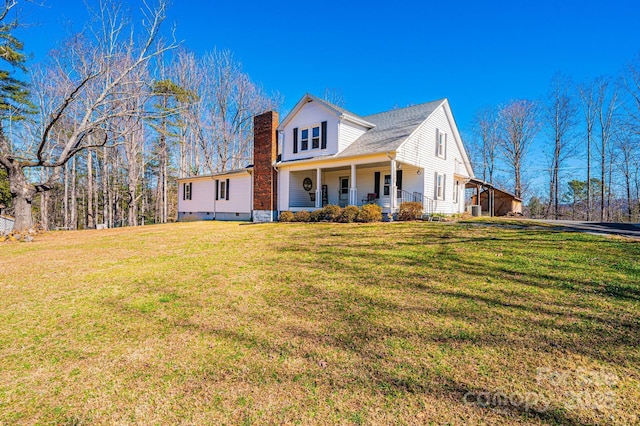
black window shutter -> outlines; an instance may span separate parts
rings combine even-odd
[[[380,198],[380,181],[381,173],[379,172],[375,172],[375,175],[374,180],[375,178],[374,185],[374,191],[376,195],[376,198]]]
[[[229,179],[226,179],[226,200],[229,200]]]
[[[397,189],[401,190],[402,188],[402,170],[396,170],[396,183]]]
[[[293,131],[293,152],[294,154],[298,152],[298,128],[294,128]]]
[[[186,188],[187,184],[185,182],[183,185],[183,200],[186,200]]]
[[[219,198],[219,180],[215,180],[215,199],[218,200]]]
[[[327,147],[327,121],[323,121],[321,124],[321,149],[326,149]]]

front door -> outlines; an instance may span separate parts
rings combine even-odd
[[[339,180],[339,205],[340,207],[344,207],[348,205],[349,199],[349,177],[340,177]]]

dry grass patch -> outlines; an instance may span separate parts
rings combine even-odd
[[[51,233],[31,244],[0,245],[2,263],[0,317],[0,423],[13,424],[181,424],[398,424],[446,423],[541,424],[632,424],[640,410],[640,330],[639,317],[640,245],[630,241],[540,229],[483,227],[467,224],[414,223],[400,224],[249,224],[196,222],[134,229]]]

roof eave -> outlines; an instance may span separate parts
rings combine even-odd
[[[342,120],[350,121],[350,122],[369,128],[367,129],[371,129],[376,126],[375,124],[370,122],[348,114],[343,113],[338,117]]]

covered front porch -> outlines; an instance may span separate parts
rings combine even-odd
[[[424,169],[408,164],[401,163],[395,160],[374,163],[341,165],[333,167],[318,167],[301,170],[291,170],[288,174],[288,185],[282,189],[288,188],[287,196],[288,204],[286,210],[292,211],[309,210],[315,210],[329,204],[338,205],[344,207],[348,205],[361,206],[365,204],[377,204],[381,206],[384,213],[395,213],[402,202],[413,201],[422,203],[426,213],[432,210],[431,198],[425,196],[424,179]]]

